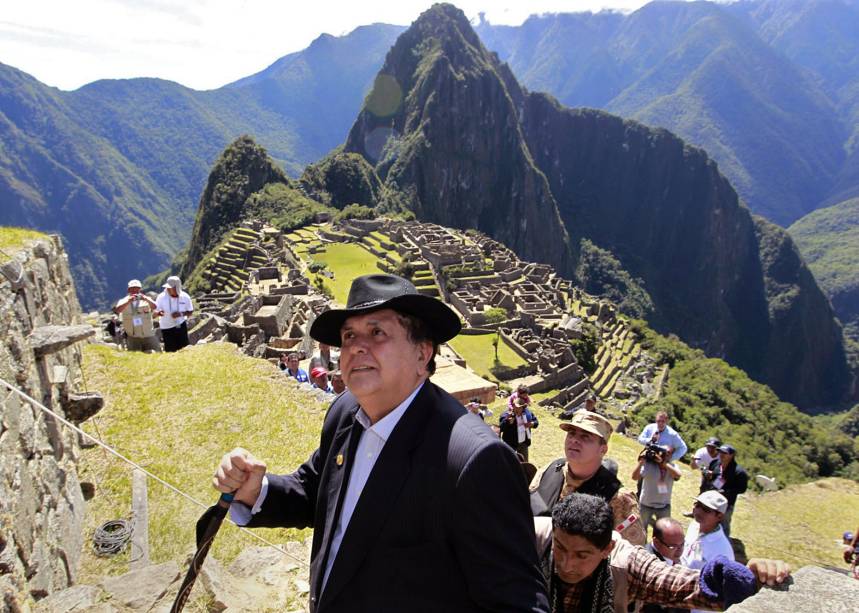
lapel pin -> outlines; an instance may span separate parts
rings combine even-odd
[[[337,466],[341,466],[342,465],[344,461],[344,457],[342,453],[336,456],[336,462]]]

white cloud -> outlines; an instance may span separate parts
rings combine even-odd
[[[44,83],[68,90],[101,78],[160,77],[198,89],[215,88],[263,69],[282,55],[302,49],[323,32],[341,36],[360,25],[377,22],[407,25],[432,4],[431,0],[393,2],[378,0],[349,1],[241,0],[75,0],[32,0],[6,3],[0,23],[0,61],[30,73]],[[529,3],[509,0],[465,0],[455,3],[472,19],[483,10],[491,23],[519,24],[531,13],[597,10],[605,6],[630,10],[645,4],[643,0],[533,0]]]

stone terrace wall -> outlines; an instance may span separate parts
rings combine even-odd
[[[42,412],[0,386],[2,429],[0,433],[0,590],[3,610],[26,610],[29,597],[39,598],[68,585],[74,580],[83,543],[84,502],[76,470],[79,449],[75,435],[51,420],[46,422]],[[66,326],[81,323],[81,314],[65,253],[58,237],[35,242],[1,267],[0,284],[0,377],[63,415],[61,400],[80,373],[74,347],[61,348],[65,342],[90,335],[93,330],[80,326],[73,329]],[[43,333],[51,331],[51,344],[38,342],[40,326]]]

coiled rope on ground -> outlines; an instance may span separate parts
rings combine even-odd
[[[104,523],[96,529],[93,534],[93,550],[97,556],[108,556],[117,554],[123,551],[131,540],[134,529],[134,522],[133,517],[129,520],[124,519],[112,520]]]

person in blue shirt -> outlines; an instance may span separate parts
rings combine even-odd
[[[299,355],[296,353],[290,353],[286,359],[286,364],[281,360],[279,367],[286,374],[294,378],[299,382],[309,382],[308,373],[299,367]]]
[[[676,431],[668,425],[668,416],[666,412],[661,411],[656,414],[656,421],[646,426],[641,433],[638,440],[642,445],[646,445],[650,443],[654,443],[672,448],[672,453],[671,460],[676,461],[683,457],[688,451],[687,445]]]

